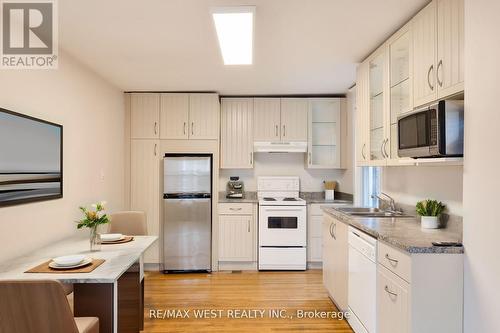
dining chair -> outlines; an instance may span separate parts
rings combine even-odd
[[[110,215],[110,223],[108,229],[108,233],[120,233],[126,235],[147,235],[147,226],[146,213],[142,211],[123,211],[119,212],[116,212]]]
[[[0,324],[0,333],[99,333],[99,319],[95,317],[73,317],[71,310],[61,283],[54,280],[12,280],[8,281],[0,281]]]

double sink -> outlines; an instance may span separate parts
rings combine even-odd
[[[351,216],[363,217],[372,218],[393,218],[397,217],[399,218],[410,217],[414,217],[397,211],[389,211],[381,210],[377,208],[359,207],[346,207],[344,208],[337,208],[337,210]]]

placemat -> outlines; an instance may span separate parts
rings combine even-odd
[[[91,272],[106,261],[103,259],[93,259],[92,263],[86,266],[76,268],[66,269],[54,269],[48,266],[52,260],[47,261],[37,266],[32,268],[24,273],[56,273],[60,274],[65,273],[87,273]]]
[[[132,236],[126,236],[122,239],[117,241],[113,241],[107,242],[102,241],[101,244],[104,245],[118,244],[125,243],[132,241],[135,238]]]

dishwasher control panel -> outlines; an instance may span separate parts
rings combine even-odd
[[[357,229],[349,226],[349,232],[348,239],[349,245],[374,262],[376,261],[376,247],[377,241],[376,239]]]

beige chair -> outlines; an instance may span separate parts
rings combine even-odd
[[[147,235],[147,230],[146,213],[142,211],[123,211],[121,212],[117,212],[110,215],[110,223],[108,229],[108,233],[120,233],[126,235]]]
[[[99,333],[99,322],[98,318],[92,317],[80,317],[75,318],[72,313],[63,288],[60,282],[52,280],[36,280],[31,281],[0,281],[0,333]]]

